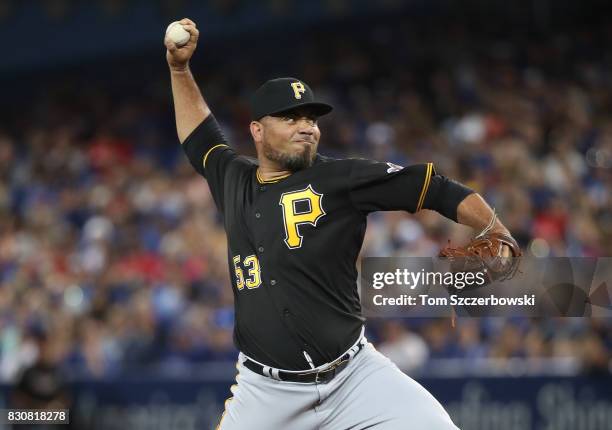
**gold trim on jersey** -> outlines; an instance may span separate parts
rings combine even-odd
[[[270,180],[263,179],[258,168],[256,172],[256,175],[258,182],[263,184],[266,183],[274,183],[286,178],[291,175],[291,173],[277,177],[273,179],[268,179]]]
[[[416,212],[420,211],[422,208],[427,192],[430,183],[433,170],[433,163],[428,163],[424,182],[422,189],[416,209],[415,213]]]
[[[206,161],[210,153],[215,149],[219,147],[227,146],[229,145],[223,144],[218,144],[209,149],[206,153],[203,158],[203,166],[205,169]]]

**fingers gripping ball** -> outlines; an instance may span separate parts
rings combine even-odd
[[[190,33],[184,29],[181,23],[177,21],[170,23],[166,31],[167,37],[179,47],[185,45],[189,41],[190,37]]]

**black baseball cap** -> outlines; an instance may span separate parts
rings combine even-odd
[[[299,79],[289,77],[270,79],[256,90],[251,99],[251,116],[253,120],[258,120],[267,115],[275,115],[299,107],[311,107],[317,116],[322,116],[332,111],[333,107],[328,104],[316,101],[313,92],[309,86]]]

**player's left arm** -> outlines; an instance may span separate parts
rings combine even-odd
[[[426,188],[426,195],[424,196],[423,203],[419,209],[429,209],[434,210],[446,217],[461,224],[471,227],[479,232],[486,228],[494,216],[494,211],[480,195],[461,183],[438,174],[433,174],[429,180],[429,184]],[[509,234],[508,230],[504,227],[500,220],[496,219],[494,224],[489,231]]]
[[[497,217],[494,211],[480,195],[464,185],[458,182],[441,175],[433,174],[430,179],[423,201],[422,208],[434,210],[448,218],[472,228],[478,233],[486,229],[491,233],[500,233],[511,236],[508,230]],[[504,245],[503,256],[511,256],[511,251],[509,247]],[[493,226],[489,225],[493,220]]]
[[[350,198],[354,206],[364,214],[374,211],[403,210],[414,213],[424,209],[433,210],[454,221],[471,227],[480,233],[493,219],[494,212],[481,196],[465,185],[437,173],[432,163],[412,165],[404,168],[388,163],[384,163],[367,160],[353,160],[349,177]],[[508,234],[507,228],[497,219],[491,231]]]
[[[479,232],[485,229],[493,218],[495,214],[493,210],[481,196],[480,194],[474,192],[466,197],[459,205],[457,209],[457,213],[458,223],[469,226]],[[510,235],[508,230],[495,215],[495,221],[489,231],[499,233]]]

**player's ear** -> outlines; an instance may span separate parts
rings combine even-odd
[[[263,125],[261,122],[257,121],[252,121],[250,124],[250,130],[252,137],[255,142],[261,142],[263,139]]]

